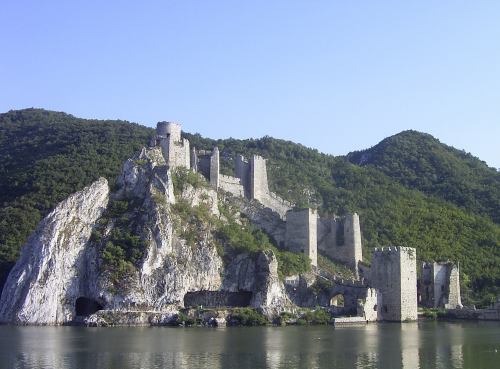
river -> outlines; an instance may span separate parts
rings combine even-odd
[[[161,327],[127,328],[35,327],[0,326],[0,367],[11,369],[53,369],[72,368],[112,369],[163,368],[202,369],[316,368],[379,368],[383,369],[400,368],[458,368],[485,369],[500,368],[500,323],[448,322],[421,322],[401,324],[374,324],[357,327],[335,328],[331,326],[289,327],[172,328]]]

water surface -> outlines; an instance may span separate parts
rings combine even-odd
[[[0,368],[45,368],[49,369],[80,368],[126,369],[131,368],[180,368],[185,369],[210,368],[219,369],[300,368],[460,368],[483,369],[500,368],[500,324],[463,322],[455,323],[434,322],[370,325],[358,327],[334,328],[330,326],[308,327],[246,327],[218,329],[202,328],[92,328],[66,327],[22,327],[0,326]]]

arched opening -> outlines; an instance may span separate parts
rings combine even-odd
[[[330,299],[330,306],[340,307],[344,307],[345,300],[343,294],[337,294]]]
[[[97,312],[98,311],[103,309],[103,307],[100,303],[95,300],[89,298],[83,297],[79,297],[78,299],[77,297],[75,304],[75,308],[76,316],[88,316],[93,314]]]

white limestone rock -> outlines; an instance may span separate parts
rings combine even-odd
[[[229,292],[247,291],[253,293],[250,305],[255,308],[261,309],[264,314],[268,316],[274,316],[292,307],[292,303],[288,297],[284,286],[278,275],[278,262],[272,250],[260,251],[255,257],[244,253],[236,256],[226,268],[222,289]]]
[[[107,205],[109,189],[106,179],[102,178],[58,204],[54,210],[44,218],[23,248],[19,259],[10,274],[4,287],[0,301],[0,322],[47,325],[52,324],[61,324],[72,320],[74,313],[74,303],[80,292],[80,278],[84,278],[85,249],[88,243],[94,223],[101,215]]]
[[[107,219],[101,242],[90,241],[92,230],[96,227],[108,203],[109,192],[107,181],[103,178],[60,203],[40,224],[23,249],[21,257],[10,274],[0,301],[0,322],[46,325],[64,324],[76,320],[76,300],[83,296],[104,310],[78,320],[90,325],[137,324],[164,324],[184,303],[184,296],[189,292],[204,291],[253,292],[251,305],[269,315],[281,312],[290,303],[277,273],[277,260],[272,251],[261,252],[255,256],[239,255],[226,269],[217,251],[214,235],[210,231],[200,230],[202,236],[195,245],[191,245],[181,238],[182,233],[174,229],[173,206],[175,202],[172,177],[159,148],[146,148],[131,159],[127,160],[117,181],[118,189],[111,197],[117,200],[125,200],[137,205],[134,211],[134,234],[139,235],[145,244],[144,258],[116,287],[99,254],[116,222]],[[181,196],[193,206],[206,203],[214,216],[219,216],[217,192],[209,188],[194,188],[187,183]]]
[[[185,184],[184,189],[181,195],[183,199],[189,201],[190,205],[194,207],[203,204],[207,205],[212,215],[219,216],[218,199],[217,192],[211,188],[205,187],[195,188],[190,184]]]
[[[206,238],[193,248],[175,234],[171,212],[171,207],[176,201],[174,196],[172,175],[164,160],[160,148],[147,148],[126,162],[118,181],[119,189],[116,197],[132,200],[141,205],[143,211],[140,223],[136,230],[142,237],[146,244],[145,257],[136,272],[128,277],[124,287],[117,290],[111,285],[107,273],[101,274],[99,286],[99,297],[104,303],[106,309],[129,310],[170,311],[173,306],[183,306],[184,295],[189,291],[210,290],[214,291],[220,289],[223,264],[211,239]],[[195,190],[192,186],[187,186],[188,191],[183,195],[195,205],[208,200],[211,206],[217,208],[217,195],[214,191],[206,189]]]

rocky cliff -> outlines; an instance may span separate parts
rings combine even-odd
[[[9,276],[0,300],[0,322],[23,324],[67,324],[82,316],[89,321],[95,320],[97,310],[122,313],[136,312],[171,315],[183,307],[186,294],[198,291],[232,293],[247,292],[252,294],[250,305],[268,314],[276,314],[290,305],[282,283],[278,278],[276,258],[272,251],[263,251],[253,255],[242,253],[230,260],[223,261],[218,251],[219,244],[211,222],[193,221],[198,211],[208,214],[207,218],[223,222],[228,220],[219,213],[218,193],[206,186],[197,187],[184,182],[181,190],[174,194],[173,175],[167,167],[159,148],[144,149],[126,162],[117,181],[117,189],[110,193],[106,179],[101,179],[60,203],[39,225],[23,249],[21,257]]]
[[[24,324],[60,324],[71,320],[74,316],[75,302],[78,297],[86,292],[82,290],[88,275],[88,259],[95,259],[95,253],[87,247],[93,226],[102,214],[107,205],[109,192],[107,180],[101,178],[93,184],[62,202],[41,222],[22,250],[21,257],[9,275],[0,300],[0,322],[8,322]]]

